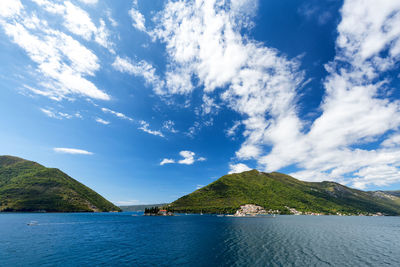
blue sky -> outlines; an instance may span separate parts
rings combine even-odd
[[[261,171],[280,171],[306,181],[332,180],[354,187],[367,190],[400,189],[400,96],[399,92],[400,26],[400,3],[396,0],[307,1],[277,0],[264,1],[248,0],[170,1],[166,0],[138,1],[71,0],[67,1],[27,0],[1,0],[0,5],[0,154],[13,155],[36,161],[46,166],[59,168],[117,204],[139,204],[171,201],[213,181],[224,174],[256,168]]]

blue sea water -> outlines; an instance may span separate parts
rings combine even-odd
[[[274,218],[240,218],[192,215],[168,217],[152,217],[138,216],[134,213],[61,213],[57,214],[39,213],[2,213],[0,217],[0,266],[400,266],[400,217],[349,217],[327,216],[278,216]],[[32,220],[37,221],[38,225],[30,226],[26,225]]]

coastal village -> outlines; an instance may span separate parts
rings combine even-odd
[[[267,215],[274,215],[281,214],[281,210],[273,210],[271,209],[267,210],[260,206],[253,204],[244,204],[246,205],[241,205],[239,209],[233,214],[222,215],[220,216],[235,217],[253,217]],[[153,207],[149,208],[145,208],[144,216],[174,216],[174,213],[167,207]],[[284,207],[289,211],[291,215],[307,215],[314,216],[331,215],[329,214],[308,211],[305,212],[299,211],[293,208],[286,206]],[[382,212],[373,213],[366,213],[350,214],[337,212],[337,213],[333,215],[342,216],[385,216]]]

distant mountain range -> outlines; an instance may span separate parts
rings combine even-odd
[[[0,156],[0,211],[36,211],[59,212],[91,212],[120,211],[120,209],[97,193],[56,168],[47,168],[37,163],[12,156]]]
[[[233,213],[237,210],[244,204],[253,204],[261,206],[268,210],[277,210],[281,213],[291,213],[290,208],[305,213],[342,214],[346,215],[363,214],[371,214],[382,213],[386,215],[400,215],[400,191],[371,191],[367,192],[350,188],[335,182],[307,182],[298,180],[290,176],[276,172],[270,173],[264,173],[256,170],[241,173],[225,175],[214,182],[189,194],[182,197],[170,204],[170,206],[175,212],[212,213]]]

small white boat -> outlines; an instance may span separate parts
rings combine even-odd
[[[38,224],[38,222],[36,221],[32,221],[26,224],[29,226],[39,225]]]

